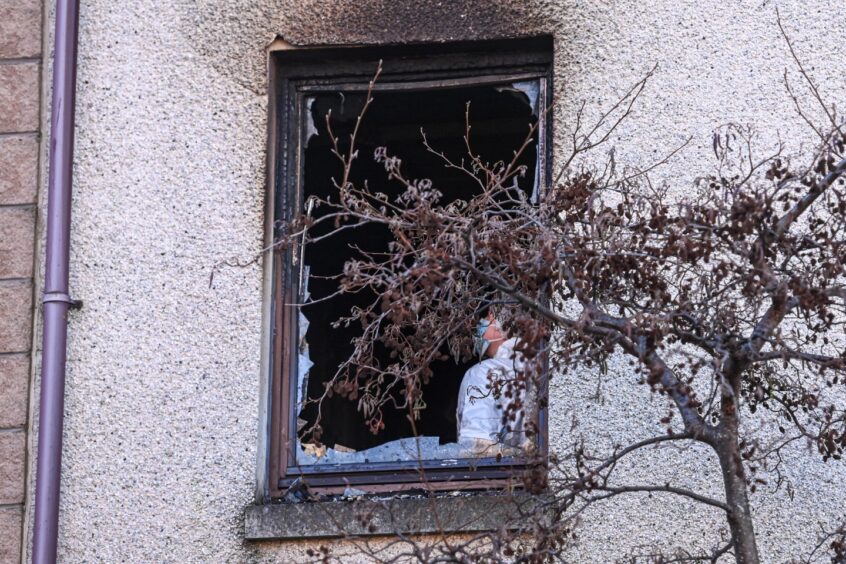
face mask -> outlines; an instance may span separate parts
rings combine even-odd
[[[473,338],[474,344],[474,351],[479,358],[483,358],[483,357],[491,342],[487,340],[483,337],[484,334],[491,325],[491,320],[484,318],[479,320],[477,325],[475,334]]]

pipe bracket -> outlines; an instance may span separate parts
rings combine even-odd
[[[44,292],[42,299],[42,303],[59,302],[63,302],[69,304],[69,309],[80,309],[82,306],[82,301],[72,299],[68,294],[59,292]]]

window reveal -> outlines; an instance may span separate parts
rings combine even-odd
[[[371,157],[378,146],[403,159],[403,170],[410,178],[428,178],[443,195],[441,203],[470,199],[478,188],[473,180],[448,170],[422,144],[421,127],[433,147],[459,159],[464,154],[465,110],[469,101],[474,151],[490,162],[511,159],[514,149],[523,143],[529,124],[544,116],[531,149],[523,153],[520,164],[527,166],[527,174],[518,180],[518,188],[535,197],[548,171],[546,156],[550,135],[544,110],[550,87],[551,44],[544,38],[489,45],[475,44],[468,53],[453,54],[449,45],[425,46],[433,52],[420,55],[422,47],[407,48],[419,56],[383,56],[346,63],[335,55],[305,54],[305,61],[295,61],[282,78],[281,65],[275,67],[278,105],[275,217],[284,222],[297,210],[308,212],[312,196],[326,198],[334,189],[331,178],[342,166],[331,153],[325,118],[331,109],[333,133],[341,139],[348,135],[363,105],[366,85],[379,58],[385,58],[384,71],[356,144],[360,155],[353,168],[354,184],[367,179],[372,189],[392,193],[388,186],[373,186],[374,182],[388,183],[383,167]],[[307,296],[319,300],[337,289],[337,280],[331,279],[359,249],[374,251],[387,248],[392,236],[376,226],[349,231],[343,242],[334,237],[273,257],[277,266],[272,433],[270,455],[271,496],[278,496],[299,477],[307,478],[311,487],[330,487],[334,484],[394,484],[418,482],[421,459],[429,482],[475,480],[488,484],[511,475],[503,466],[519,466],[519,460],[493,458],[470,460],[456,443],[456,406],[462,378],[473,362],[439,361],[431,366],[435,375],[423,389],[423,404],[416,426],[419,437],[415,437],[405,411],[386,413],[386,426],[377,435],[370,432],[355,402],[335,395],[323,409],[319,441],[309,432],[317,418],[314,399],[343,360],[349,357],[357,327],[332,327],[341,313],[374,297],[349,295],[296,308],[282,304],[304,303]],[[310,211],[315,218],[326,212],[318,207]]]

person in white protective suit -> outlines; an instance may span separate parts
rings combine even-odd
[[[519,355],[515,358],[514,349],[517,339],[509,338],[502,331],[492,314],[478,322],[474,338],[475,352],[482,360],[465,373],[460,387],[456,411],[458,442],[469,455],[476,456],[516,455],[531,449],[534,443],[525,436],[524,423],[529,413],[518,413],[516,419],[505,424],[503,416],[508,403],[516,398],[495,393],[491,383],[499,383],[502,391],[509,381],[514,381],[522,365]],[[526,396],[524,390],[518,397]],[[525,412],[528,406],[523,402]]]

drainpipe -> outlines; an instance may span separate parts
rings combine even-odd
[[[46,260],[43,301],[43,332],[34,523],[32,558],[33,564],[53,564],[57,559],[58,524],[66,357],[67,311],[75,303],[68,295],[68,278],[75,101],[79,0],[56,0],[55,47],[53,68],[46,247]]]

